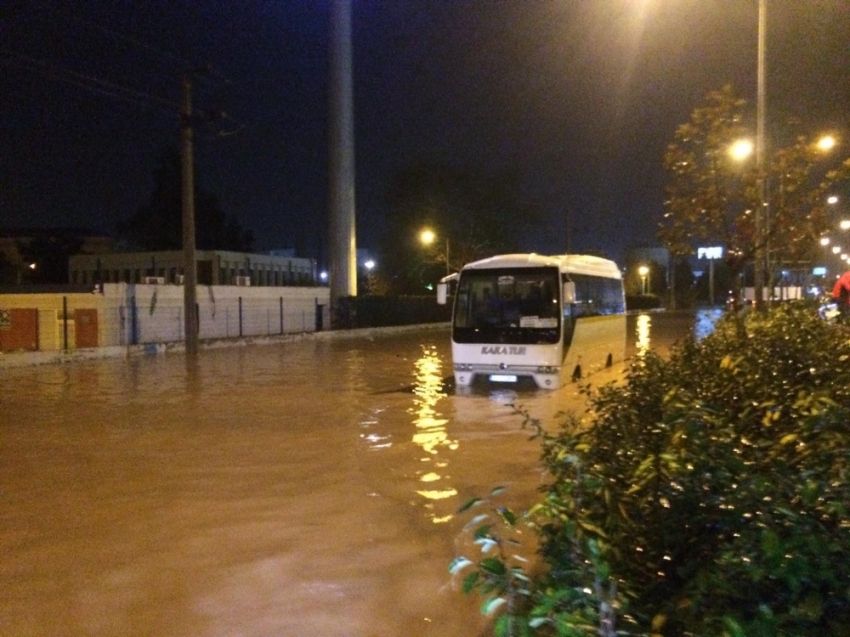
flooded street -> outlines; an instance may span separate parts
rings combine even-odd
[[[507,485],[505,504],[519,508],[530,504],[541,481],[537,443],[529,440],[505,393],[458,396],[442,382],[452,373],[448,329],[431,329],[365,337],[318,338],[279,344],[202,351],[192,368],[181,354],[0,370],[0,634],[35,636],[166,636],[455,637],[486,634],[487,622],[479,613],[480,599],[463,595],[447,571],[450,560],[465,547],[464,524],[453,512],[470,497]],[[694,316],[653,314],[630,318],[630,353],[667,346],[694,326]],[[584,402],[574,384],[556,392],[531,392],[516,399],[547,424],[559,410],[581,410]],[[590,379],[595,385],[618,377],[619,368]]]

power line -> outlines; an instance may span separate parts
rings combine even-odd
[[[154,103],[167,107],[173,111],[180,108],[179,103],[148,93],[117,84],[88,75],[60,67],[56,65],[21,54],[7,52],[5,58],[0,58],[0,62],[8,66],[14,66],[37,73],[50,79],[83,88],[92,92],[103,94],[117,99],[121,99],[139,104],[147,104]]]

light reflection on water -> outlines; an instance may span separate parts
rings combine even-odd
[[[443,386],[442,364],[435,346],[423,347],[423,354],[415,363],[415,384],[413,388],[414,400],[410,410],[414,415],[413,424],[416,428],[411,441],[423,449],[426,454],[420,461],[430,464],[429,471],[419,476],[419,481],[430,485],[444,480],[445,476],[435,469],[444,469],[448,463],[437,461],[437,456],[443,448],[454,451],[458,449],[458,442],[449,437],[447,426],[448,420],[437,409],[437,404],[447,396]],[[457,489],[445,484],[442,488],[419,489],[416,493],[429,500],[443,500],[457,495]],[[444,523],[451,519],[452,515],[441,516],[431,515],[433,523]]]
[[[699,341],[712,333],[718,320],[723,316],[723,310],[719,308],[707,308],[694,311],[673,312],[656,314],[650,313],[642,313],[636,317],[633,332],[635,357],[639,360],[643,358],[651,351],[661,354],[669,353],[670,349],[684,337],[691,336]],[[665,327],[676,323],[680,325],[674,330]]]
[[[723,310],[716,308],[709,308],[696,311],[694,325],[694,335],[696,340],[700,340],[714,331],[715,323],[722,317]]]
[[[650,349],[651,318],[649,314],[642,314],[637,317],[636,326],[636,332],[637,336],[636,341],[636,353],[638,358],[644,358]]]

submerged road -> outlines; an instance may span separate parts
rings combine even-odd
[[[516,401],[545,423],[555,424],[557,411],[584,409],[575,384],[555,392],[455,394],[443,380],[452,374],[448,330],[430,329],[366,337],[311,339],[289,343],[202,351],[193,366],[181,354],[0,370],[0,634],[34,636],[155,636],[454,637],[486,634],[487,620],[479,614],[480,599],[464,596],[446,568],[454,555],[470,548],[457,507],[470,497],[507,485],[504,504],[520,509],[530,505],[543,479],[536,446],[507,402]],[[652,349],[664,350],[702,320],[690,314],[653,314],[630,318],[629,355]],[[590,379],[596,385],[619,377],[620,366]]]

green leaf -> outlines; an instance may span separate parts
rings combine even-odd
[[[483,537],[475,540],[475,544],[481,546],[481,553],[488,553],[498,545],[497,541],[496,541],[491,538],[487,537]]]
[[[498,511],[503,520],[511,527],[515,526],[517,518],[515,514],[511,510],[506,507],[499,507]]]
[[[723,616],[723,622],[729,632],[730,637],[747,637],[746,634],[740,624],[732,618],[728,616]]]
[[[473,563],[470,560],[464,557],[460,556],[451,561],[449,568],[449,572],[453,575]]]
[[[464,527],[464,531],[482,522],[488,518],[489,514],[484,513],[476,516],[469,521]]]
[[[555,624],[554,620],[547,617],[537,617],[528,621],[528,625],[532,628],[536,628],[535,629],[547,624]]]
[[[483,525],[474,531],[474,538],[477,540],[483,538],[490,538],[490,530],[492,527],[492,525]]]
[[[507,487],[503,486],[499,486],[492,489],[490,495],[493,496],[497,496],[503,493],[507,490]]]
[[[780,444],[782,445],[786,445],[790,443],[795,441],[798,437],[798,435],[794,433],[790,434],[788,434],[784,436],[780,439]]]
[[[480,568],[486,572],[496,575],[504,575],[507,571],[505,564],[500,560],[496,558],[486,558],[479,563]]]
[[[480,576],[480,572],[476,570],[465,577],[463,581],[462,588],[464,593],[467,594],[471,592],[475,588],[478,583]]]
[[[590,523],[586,522],[582,520],[577,520],[578,524],[585,530],[593,533],[602,537],[607,537],[604,531],[599,527]]]
[[[500,597],[496,597],[486,601],[481,608],[481,613],[485,615],[490,615],[507,602],[505,599]]]
[[[469,500],[460,507],[457,511],[457,513],[462,513],[477,505],[482,502],[481,498],[474,497]]]

